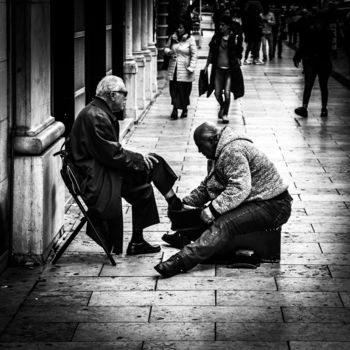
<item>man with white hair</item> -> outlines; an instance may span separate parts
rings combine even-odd
[[[112,248],[117,247],[118,230],[123,230],[122,211],[122,197],[132,205],[132,237],[127,249],[127,255],[133,255],[160,252],[160,245],[152,246],[143,239],[143,229],[159,222],[158,212],[151,181],[163,195],[171,209],[181,208],[182,204],[180,199],[176,196],[172,188],[177,176],[163,158],[155,154],[144,155],[125,149],[119,141],[119,124],[114,112],[122,111],[125,107],[127,95],[127,91],[122,79],[116,76],[108,75],[99,82],[96,91],[96,96],[77,116],[66,144],[68,155],[75,165],[80,175],[80,183],[84,199],[95,224],[101,232],[107,246],[112,252],[121,253]],[[92,230],[88,225],[87,234],[95,240]]]
[[[208,160],[208,174],[197,188],[183,198],[183,204],[201,209],[200,217],[203,222],[204,229],[198,238],[192,243],[186,244],[180,252],[174,255],[167,260],[155,266],[156,271],[166,278],[189,270],[198,264],[216,255],[222,255],[233,254],[234,240],[235,236],[277,227],[285,223],[290,216],[292,199],[287,190],[288,186],[282,179],[275,166],[262,151],[256,148],[247,136],[238,134],[228,127],[221,129],[212,123],[203,123],[194,131],[194,140],[199,150]],[[179,242],[178,237],[162,237],[168,242]]]

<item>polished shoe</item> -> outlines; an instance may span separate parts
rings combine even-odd
[[[183,118],[187,118],[188,114],[188,110],[186,109],[187,110],[183,110],[181,116],[179,117]]]
[[[323,107],[321,110],[321,115],[319,116],[323,117],[327,117],[328,115],[328,111],[326,107]]]
[[[169,199],[168,202],[168,211],[177,211],[182,210],[183,206],[183,204],[180,198],[175,195]]]
[[[178,119],[178,113],[177,109],[173,109],[172,114],[171,112],[170,118],[171,120],[175,120]]]
[[[129,244],[127,250],[127,255],[135,255],[152,253],[156,253],[161,251],[161,249],[159,245],[155,245],[155,246],[149,244],[148,242],[144,241],[139,243],[131,242]]]
[[[228,116],[227,115],[223,115],[222,119],[222,123],[224,124],[228,124],[229,123]]]
[[[164,277],[170,277],[183,272],[186,272],[184,264],[182,259],[180,255],[178,254],[174,254],[176,255],[171,256],[167,261],[159,263],[158,265],[154,266],[154,269],[160,274]]]
[[[296,114],[304,118],[307,118],[308,116],[308,112],[306,108],[304,107],[299,107],[294,110],[295,114]]]
[[[174,234],[165,234],[162,236],[162,240],[167,243],[171,246],[176,248],[181,249],[186,245],[191,243],[190,239],[179,232],[175,232]]]

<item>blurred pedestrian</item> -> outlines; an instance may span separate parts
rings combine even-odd
[[[303,105],[295,109],[296,114],[305,118],[308,117],[308,106],[312,89],[317,75],[321,92],[321,100],[322,106],[321,113],[321,117],[328,117],[327,105],[328,101],[328,82],[332,69],[331,53],[332,47],[332,33],[329,27],[328,17],[326,11],[320,11],[315,15],[304,18],[302,26],[300,29],[300,44],[293,59],[294,64],[297,68],[302,60],[304,75]]]
[[[178,119],[178,109],[182,110],[181,118],[186,118],[188,114],[188,106],[190,103],[190,96],[192,88],[192,83],[195,78],[195,71],[197,60],[197,48],[195,40],[191,35],[190,25],[191,24],[184,20],[180,20],[176,32],[171,35],[164,50],[164,53],[169,56],[169,64],[167,72],[167,76],[169,81],[169,86],[171,101],[173,108],[170,118],[174,120]]]
[[[248,1],[243,12],[242,20],[244,39],[246,43],[246,47],[243,64],[250,64],[249,57],[250,52],[252,56],[252,63],[258,65],[264,64],[259,58],[260,49],[261,45],[262,31],[263,24],[262,23],[262,19],[260,15],[262,8],[260,2],[256,1]]]
[[[276,24],[275,17],[273,13],[270,10],[268,5],[264,5],[263,7],[263,11],[261,15],[263,25],[262,32],[262,45],[263,61],[266,62],[268,57],[271,61],[274,57],[273,56],[273,31]],[[268,45],[268,56],[267,54],[267,50],[266,46]]]
[[[232,18],[229,16],[222,16],[219,22],[219,33],[215,33],[209,44],[209,53],[205,68],[207,71],[209,64],[212,64],[210,79],[210,86],[209,91],[215,90],[215,96],[220,106],[218,117],[225,124],[229,122],[228,118],[228,114],[231,98],[232,91],[235,99],[244,96],[244,86],[243,77],[240,66],[243,48],[242,44],[243,40],[239,23],[235,21],[235,26],[232,25]]]

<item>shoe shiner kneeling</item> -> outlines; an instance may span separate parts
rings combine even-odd
[[[198,264],[207,260],[213,256],[233,254],[234,237],[256,231],[264,230],[280,226],[290,218],[292,198],[287,190],[288,186],[283,180],[272,161],[261,151],[255,147],[251,139],[244,135],[238,135],[231,127],[218,128],[214,123],[203,123],[194,131],[194,140],[199,150],[208,160],[208,173],[199,186],[188,195],[183,198],[183,203],[190,206],[201,208],[200,217],[206,227],[204,231],[194,242],[187,244],[176,254],[155,266],[156,271],[166,278],[189,270]]]

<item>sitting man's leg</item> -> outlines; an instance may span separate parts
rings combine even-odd
[[[149,253],[155,253],[160,251],[160,245],[153,246],[146,242],[143,237],[143,229],[152,225],[159,223],[159,217],[153,189],[150,183],[152,181],[158,190],[164,195],[170,206],[182,206],[181,200],[175,194],[172,188],[177,178],[177,176],[163,158],[157,155],[151,154],[157,158],[158,163],[154,162],[153,168],[151,172],[137,175],[133,174],[128,174],[123,177],[122,192],[122,197],[126,199],[132,206],[132,221],[133,227],[132,236],[127,251],[127,255],[133,255]]]
[[[169,260],[155,266],[156,271],[165,277],[169,277],[179,273],[189,270],[198,264],[208,259],[215,254],[225,254],[229,253],[233,246],[235,236],[244,234],[258,230],[264,230],[269,228],[281,226],[288,220],[291,212],[291,198],[287,192],[271,200],[256,202],[247,202],[235,209],[220,216],[195,242],[184,247],[180,252],[173,256]]]

